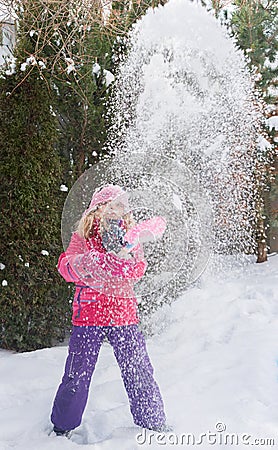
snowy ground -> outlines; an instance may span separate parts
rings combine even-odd
[[[170,307],[159,312],[158,319],[167,321],[163,332],[147,341],[148,349],[164,399],[168,420],[174,427],[174,432],[165,437],[148,433],[146,439],[143,434],[136,442],[136,434],[143,430],[134,427],[128,405],[128,401],[111,348],[107,343],[103,345],[91,385],[90,395],[82,424],[70,440],[46,434],[50,431],[49,415],[54,395],[61,378],[68,347],[58,347],[22,354],[0,351],[0,450],[58,450],[77,449],[84,443],[88,449],[131,450],[141,448],[182,448],[225,449],[230,448],[247,449],[251,445],[256,448],[272,448],[271,442],[255,446],[255,439],[273,439],[276,447],[278,443],[278,274],[278,255],[271,255],[266,263],[256,264],[254,258],[248,266],[231,270],[220,282],[203,276],[198,286],[189,290]],[[192,433],[195,437],[195,445],[174,445],[175,439],[181,444],[182,433]],[[196,444],[201,435],[209,430],[218,437],[203,437],[203,444]],[[231,444],[231,433],[238,434],[238,445]],[[248,436],[241,441],[243,432]],[[230,444],[224,445],[225,436]]]

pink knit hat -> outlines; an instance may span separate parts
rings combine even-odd
[[[99,204],[114,200],[119,197],[120,202],[123,203],[126,209],[129,209],[128,199],[128,195],[127,191],[123,190],[119,185],[108,184],[95,190],[93,195],[89,206],[84,212],[82,216],[86,215],[95,209]]]

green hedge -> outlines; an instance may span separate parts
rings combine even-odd
[[[69,324],[70,310],[68,298],[70,298],[68,286],[58,274],[56,266],[58,257],[61,251],[60,217],[65,194],[60,191],[60,185],[62,181],[62,165],[55,149],[58,132],[56,118],[51,112],[52,99],[45,82],[41,78],[36,68],[31,68],[32,72],[25,81],[24,76],[17,66],[16,74],[0,78],[0,116],[1,204],[2,208],[1,223],[0,262],[2,264],[0,274],[0,345],[5,348],[24,351],[50,346],[54,340],[61,339]]]

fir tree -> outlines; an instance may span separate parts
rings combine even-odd
[[[42,78],[40,62],[31,57],[35,52],[35,40],[27,33],[28,21],[23,13],[18,25],[17,46],[15,52],[15,66],[12,70],[5,68],[0,79],[0,140],[2,215],[1,263],[5,266],[1,272],[0,317],[1,324],[0,339],[1,347],[22,351],[26,351],[49,346],[57,339],[63,338],[69,317],[69,305],[65,301],[65,294],[68,290],[56,270],[57,256],[61,251],[60,224],[60,213],[63,200],[59,187],[62,179],[62,166],[55,147],[57,140],[57,119],[53,114],[53,99],[47,74]],[[28,54],[30,59],[26,61]]]
[[[111,46],[107,33],[96,23],[91,25],[90,29],[86,34],[82,44],[84,52],[81,52],[79,46],[74,50],[77,54],[72,54],[72,60],[75,61],[75,57],[79,58],[77,67],[69,73],[65,73],[55,82],[57,94],[57,115],[59,119],[60,127],[59,147],[61,155],[65,157],[67,161],[68,172],[65,176],[65,180],[70,185],[87,169],[98,161],[103,155],[103,147],[106,137],[105,103],[109,95],[109,86],[114,77],[111,71]],[[83,53],[84,57],[79,57]]]
[[[231,26],[240,47],[244,50],[250,69],[255,76],[255,83],[265,102],[264,114],[266,118],[263,128],[262,133],[270,145],[266,145],[258,156],[258,165],[257,172],[259,192],[257,203],[257,217],[258,263],[266,260],[268,250],[278,249],[275,239],[275,233],[278,239],[278,229],[277,225],[278,215],[276,202],[278,190],[278,180],[277,167],[275,172],[275,166],[278,162],[277,155],[277,133],[269,127],[269,119],[273,116],[277,116],[277,95],[273,93],[277,87],[278,67],[277,62],[278,42],[277,38],[278,28],[278,9],[277,2],[270,0],[266,2],[259,0],[234,0],[236,8],[232,15]]]
[[[278,8],[276,0],[236,0],[232,1],[224,0],[201,0],[202,4],[208,11],[212,10],[222,25],[226,26],[230,33],[235,37],[239,47],[243,50],[257,89],[265,105],[264,110],[265,121],[262,125],[260,145],[258,149],[257,165],[254,169],[254,177],[257,188],[256,213],[256,223],[254,232],[258,245],[258,257],[257,262],[264,262],[267,258],[267,252],[278,251],[278,212],[277,208],[278,188],[277,132],[272,120],[278,116],[277,101],[278,58],[277,54],[278,48],[277,34],[278,30]]]
[[[67,158],[68,164],[68,173],[65,178],[70,186],[87,169],[102,159],[107,150],[105,146],[110,120],[107,115],[107,108],[109,108],[109,98],[114,77],[116,77],[118,63],[127,49],[126,45],[128,33],[133,23],[143,15],[149,7],[156,7],[159,3],[164,4],[166,0],[117,1],[111,1],[109,12],[104,10],[102,5],[97,4],[94,13],[90,16],[94,18],[83,34],[82,41],[77,40],[76,45],[71,48],[71,60],[77,62],[70,73],[64,73],[56,83],[58,87],[58,96],[57,113],[60,119],[61,131],[59,145],[61,154]]]

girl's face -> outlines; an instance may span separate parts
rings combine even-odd
[[[121,219],[124,214],[125,208],[123,204],[119,199],[115,199],[99,206],[97,210],[99,217],[104,217],[107,219]]]

